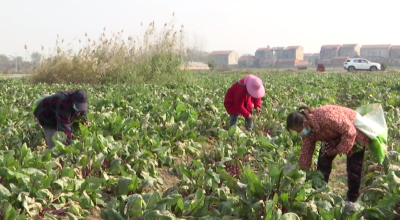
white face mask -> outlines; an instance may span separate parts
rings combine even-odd
[[[75,104],[74,103],[73,107],[75,111],[80,112],[80,109],[79,111]]]

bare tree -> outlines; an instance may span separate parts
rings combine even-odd
[[[194,32],[192,36],[189,40],[188,38],[188,44],[189,48],[188,48],[190,52],[188,54],[189,57],[187,58],[191,61],[196,62],[200,62],[207,63],[209,54],[205,50],[205,46],[206,42],[205,42],[204,38],[195,33]]]

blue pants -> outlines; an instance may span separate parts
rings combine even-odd
[[[252,131],[253,129],[253,120],[250,118],[245,118],[245,126],[247,131]],[[230,117],[230,127],[235,126],[233,125],[237,125],[238,119],[238,115],[236,114],[231,114]],[[253,110],[251,110],[251,114],[253,114]]]

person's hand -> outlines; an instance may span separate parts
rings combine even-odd
[[[92,126],[91,122],[87,121],[84,121],[83,124],[88,127],[91,127]]]
[[[257,114],[261,114],[261,108],[260,107],[256,107],[255,109]]]
[[[339,150],[338,149],[334,147],[329,147],[331,148],[326,149],[326,155],[331,156],[337,155],[339,152]]]
[[[64,141],[61,142],[66,146],[68,146],[72,143],[72,139],[68,138]]]

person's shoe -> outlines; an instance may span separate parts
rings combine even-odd
[[[253,129],[253,120],[250,116],[249,118],[245,119],[245,127],[247,131],[251,132]]]
[[[352,202],[353,202],[353,203],[357,201],[358,198],[352,197],[347,196],[345,200],[345,201]]]

